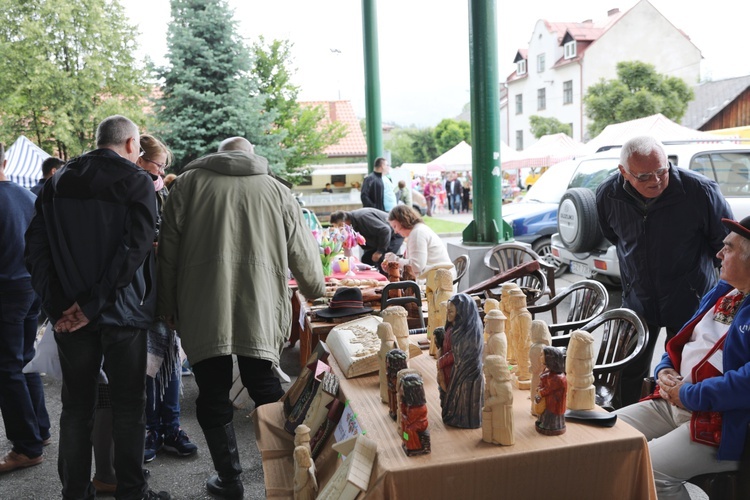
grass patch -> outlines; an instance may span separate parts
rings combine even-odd
[[[423,219],[426,225],[428,225],[437,235],[449,233],[460,233],[469,225],[466,223],[451,221],[432,217],[424,216]]]

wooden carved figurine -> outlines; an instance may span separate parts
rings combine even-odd
[[[500,310],[500,302],[497,300],[492,298],[488,298],[484,301],[483,310],[485,315],[484,320],[485,326],[487,322],[487,316],[491,310]],[[485,327],[485,344],[489,339],[487,330]]]
[[[546,368],[542,373],[536,395],[534,399],[537,404],[537,412],[539,416],[536,422],[536,429],[539,433],[547,435],[560,435],[566,431],[565,421],[567,382],[564,370],[564,359],[562,351],[552,346],[544,346],[542,358]]]
[[[566,375],[568,382],[567,407],[572,410],[590,410],[594,408],[596,395],[594,383],[593,369],[594,365],[594,337],[588,332],[580,330],[572,332],[566,355]]]
[[[416,303],[410,302],[403,305],[407,311],[409,318],[419,318],[423,314],[421,308]],[[404,281],[416,281],[417,277],[410,263],[403,266],[401,280]],[[410,289],[403,291],[403,296],[414,296],[414,292]]]
[[[419,374],[421,377],[421,374],[418,370],[410,368],[406,368],[397,372],[396,383],[396,400],[397,408],[401,409],[401,400],[402,394],[400,390],[401,384],[402,379],[406,376],[410,374]],[[397,410],[396,427],[399,436],[401,435],[402,429],[401,419],[402,417],[402,412]]]
[[[526,296],[520,288],[511,291],[509,295],[512,310],[509,318],[510,324],[510,334],[512,338],[511,343],[515,346],[516,368],[514,375],[514,384],[518,389],[527,390],[531,387],[531,380],[529,356],[529,350],[531,346],[530,331],[531,329],[532,317],[526,306]]]
[[[508,320],[511,315],[511,303],[510,292],[513,290],[520,290],[520,287],[516,283],[510,282],[506,282],[501,285],[501,296],[500,309]],[[517,361],[516,360],[515,340],[512,336],[510,327],[507,328],[508,340],[507,360],[509,364],[515,365]]]
[[[435,288],[432,294],[431,301],[428,302],[428,331],[431,339],[429,351],[429,355],[436,356],[437,351],[431,330],[437,327],[444,326],[445,322],[445,309],[447,306],[447,302],[453,294],[453,277],[450,269],[438,268],[429,273],[435,276]]]
[[[482,438],[485,442],[502,445],[514,445],[513,392],[511,382],[511,375],[505,358],[498,355],[488,355],[484,363],[485,382],[486,386],[482,425]]]
[[[405,281],[416,281],[417,279],[416,273],[415,273],[412,265],[410,264],[405,264],[403,267],[402,276],[402,280]]]
[[[399,349],[403,350],[405,352],[408,360],[409,352],[409,331],[407,317],[407,312],[402,306],[391,306],[379,313],[385,322],[390,324]]]
[[[401,377],[399,385],[401,422],[402,444],[404,450],[408,456],[426,454],[430,453],[431,448],[428,424],[426,399],[421,374],[417,373],[409,373]]]
[[[378,354],[379,368],[379,382],[381,402],[388,405],[388,389],[386,365],[386,356],[389,351],[397,347],[395,338],[390,323],[382,322],[377,326],[377,334],[381,342]]]
[[[485,336],[487,339],[487,355],[500,355],[504,360],[507,359],[507,337],[505,333],[505,325],[506,319],[502,312],[498,309],[493,309],[488,312],[485,317]]]
[[[389,398],[389,416],[395,421],[397,418],[397,375],[399,371],[407,368],[407,355],[402,349],[394,349],[389,351],[386,357]]]
[[[309,448],[302,446],[296,446],[293,453],[295,466],[294,485],[294,500],[314,500],[317,495],[318,487],[315,475],[314,467]]]
[[[398,261],[391,261],[389,262],[383,262],[382,266],[386,273],[387,278],[389,282],[396,282],[401,281],[401,274],[400,267]],[[400,290],[392,290],[389,298],[397,297],[401,296]]]
[[[310,442],[311,440],[310,432],[312,430],[307,426],[301,423],[295,430],[294,443],[295,447],[304,446],[311,450]]]
[[[541,357],[545,346],[550,346],[552,341],[547,324],[541,320],[533,320],[531,328],[531,346],[529,350],[529,354],[531,378],[531,411],[532,415],[537,416],[536,409],[536,405],[534,399],[539,382],[539,378],[544,368]]]
[[[442,418],[446,425],[463,428],[481,428],[484,388],[484,380],[482,371],[483,337],[483,329],[478,310],[472,298],[465,293],[457,293],[448,302],[445,335],[442,344],[442,354],[438,359],[438,383],[445,388],[445,395],[442,401]]]

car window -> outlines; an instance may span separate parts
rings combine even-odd
[[[750,197],[750,151],[723,151],[725,152],[706,153],[698,154],[691,160],[690,169],[704,173],[705,169],[710,169],[708,177],[718,181],[723,196],[740,197]]]
[[[523,198],[523,202],[553,203],[558,204],[567,188],[570,179],[575,169],[577,162],[571,160],[558,163],[549,167],[529,189],[528,193]]]
[[[569,188],[582,187],[587,188],[593,191],[610,175],[618,171],[619,158],[598,158],[596,159],[586,160],[582,161],[572,178],[570,184]]]

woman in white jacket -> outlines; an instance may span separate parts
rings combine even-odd
[[[437,266],[452,265],[446,246],[440,238],[430,227],[426,225],[421,217],[412,207],[405,205],[398,205],[390,211],[388,219],[391,226],[395,232],[406,239],[406,247],[405,258],[399,258],[392,254],[387,254],[385,261],[398,260],[401,265],[410,264],[418,277],[428,269]],[[455,278],[455,269],[453,271]]]

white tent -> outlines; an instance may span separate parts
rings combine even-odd
[[[10,180],[28,189],[34,186],[42,176],[41,167],[42,161],[51,156],[40,148],[26,137],[21,135],[6,152],[7,165],[5,171]]]
[[[459,171],[471,171],[473,162],[472,157],[472,147],[463,140],[457,145],[427,164],[426,168],[428,172]],[[517,153],[501,140],[500,143],[500,157],[503,164],[506,160],[515,158]]]
[[[515,152],[515,158],[502,159],[502,170],[511,170],[549,166],[562,161],[573,158],[584,153],[584,145],[574,140],[567,135],[562,133],[542,136],[537,142],[522,151]]]
[[[608,125],[599,135],[585,144],[587,153],[595,153],[600,147],[622,145],[630,139],[642,135],[650,135],[661,141],[698,140],[727,140],[726,136],[718,135],[700,131],[682,126],[670,120],[660,113],[650,116],[621,123]]]

